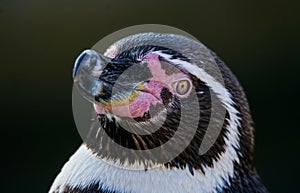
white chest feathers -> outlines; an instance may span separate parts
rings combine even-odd
[[[231,157],[233,152],[227,151],[222,155],[219,161],[214,162],[214,168],[204,167],[205,175],[201,172],[195,171],[193,176],[187,169],[183,170],[179,169],[168,169],[162,166],[158,168],[152,169],[146,171],[142,170],[134,170],[126,169],[114,166],[98,158],[83,144],[65,165],[60,173],[55,180],[49,192],[51,193],[58,188],[62,191],[65,186],[85,188],[94,183],[99,183],[99,187],[109,190],[114,190],[120,192],[131,192],[135,193],[142,192],[146,193],[155,192],[167,192],[171,193],[182,192],[189,192],[193,193],[198,192],[204,193],[215,192],[219,189],[224,186],[224,180],[227,181],[233,174],[233,165]]]

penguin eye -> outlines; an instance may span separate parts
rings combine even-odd
[[[173,88],[176,93],[180,95],[185,95],[190,89],[190,82],[188,80],[184,79],[173,83]]]

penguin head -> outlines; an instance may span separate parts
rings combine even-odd
[[[172,168],[188,168],[193,174],[193,170],[203,171],[204,167],[211,167],[228,151],[232,151],[229,156],[232,162],[239,162],[242,156],[244,167],[251,167],[252,163],[253,141],[253,133],[252,122],[247,101],[243,91],[236,78],[220,59],[200,42],[181,35],[150,33],[141,33],[121,39],[108,48],[104,56],[93,50],[85,50],[76,61],[73,75],[76,84],[82,92],[84,97],[93,103],[97,118],[97,124],[91,128],[89,133],[85,140],[86,145],[99,157],[112,161],[112,163],[130,167],[136,164],[138,168],[147,169],[151,164]]]

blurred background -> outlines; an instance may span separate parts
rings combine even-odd
[[[297,122],[300,117],[299,108],[299,79],[300,66],[299,62],[300,24],[299,1],[282,1],[276,0],[252,1],[212,0],[186,1],[93,0],[0,0],[0,15],[1,113],[1,161],[1,192],[10,193],[38,193],[47,192],[51,184],[63,165],[78,147],[81,141],[73,120],[71,99],[72,81],[71,73],[74,60],[82,50],[89,48],[106,35],[128,26],[149,23],[155,23],[173,26],[186,31],[196,37],[220,56],[237,76],[244,88],[249,100],[256,129],[256,149],[255,160],[258,172],[270,192],[297,192],[299,185],[299,141],[300,129]]]

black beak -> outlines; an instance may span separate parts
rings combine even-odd
[[[99,80],[99,76],[101,75],[102,71],[105,67],[110,61],[110,59],[100,54],[93,50],[84,50],[78,57],[75,62],[73,73],[74,84],[76,85],[79,90],[80,93],[88,100],[92,102],[94,102],[94,100],[95,96],[99,94],[99,91],[101,91],[101,83]]]
[[[74,83],[83,97],[92,103],[97,102],[108,102],[114,99],[111,98],[117,98],[118,101],[122,94],[126,98],[134,89],[135,83],[143,81],[145,77],[150,77],[147,68],[140,65],[134,65],[135,63],[131,60],[127,58],[123,58],[111,59],[104,56],[100,54],[93,50],[84,50],[78,57],[75,62],[73,73]],[[130,67],[131,67],[129,71],[125,71]]]

